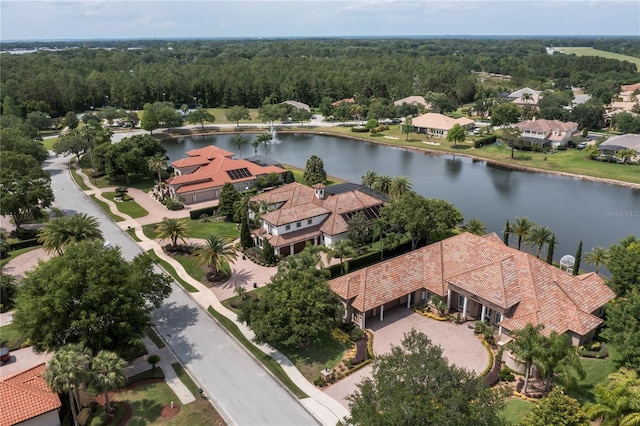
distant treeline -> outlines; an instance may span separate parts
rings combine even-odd
[[[546,53],[545,47],[551,45],[550,40],[531,39],[372,39],[223,40],[184,40],[47,42],[45,47],[69,49],[17,55],[3,53],[0,100],[8,96],[26,113],[40,110],[58,117],[69,111],[81,111],[109,106],[140,110],[145,103],[165,100],[177,104],[192,103],[196,97],[199,104],[209,107],[227,107],[238,105],[254,108],[266,103],[296,100],[318,107],[325,97],[336,100],[351,97],[395,100],[411,95],[423,95],[429,92],[443,93],[459,104],[470,102],[488,91],[506,91],[524,85],[539,89],[580,86],[607,103],[620,86],[640,80],[635,65],[611,59]],[[511,75],[511,79],[492,86],[482,85],[474,71]],[[37,43],[2,43],[2,49],[39,47]],[[640,39],[624,40],[637,48],[640,44]],[[609,43],[609,39],[597,39],[590,43]],[[563,45],[572,45],[568,38]]]

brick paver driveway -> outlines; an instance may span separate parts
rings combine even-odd
[[[375,354],[389,353],[391,345],[399,345],[405,333],[413,328],[426,334],[434,344],[441,346],[443,350],[443,356],[452,364],[480,374],[488,366],[489,356],[486,349],[468,326],[474,324],[470,322],[460,325],[450,322],[440,322],[417,314],[409,309],[399,307],[385,313],[384,321],[380,322],[378,318],[367,320],[367,328],[374,332],[374,350]],[[349,406],[344,397],[356,390],[356,384],[360,382],[362,378],[371,374],[371,366],[368,366],[329,387],[325,391],[328,395],[340,401],[345,407]]]

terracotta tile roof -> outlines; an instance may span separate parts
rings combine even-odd
[[[264,214],[261,218],[273,226],[278,226],[323,215],[328,215],[321,224],[320,231],[327,235],[337,235],[347,231],[347,221],[342,215],[384,205],[383,201],[366,193],[356,190],[332,194],[325,191],[325,197],[321,199],[317,198],[314,189],[295,182],[252,197],[251,201],[257,202],[264,201],[271,205],[275,205],[277,209]]]
[[[186,193],[198,190],[220,187],[229,182],[251,182],[258,176],[273,173],[281,174],[286,171],[280,167],[274,165],[262,166],[244,159],[232,159],[233,153],[212,145],[186,152],[189,157],[171,163],[176,167],[184,167],[196,165],[201,165],[197,169],[190,173],[175,176],[167,180],[167,184],[173,187],[177,193]],[[240,169],[247,169],[248,176],[233,179],[228,173]]]
[[[412,121],[412,125],[415,127],[429,129],[429,128],[449,131],[455,124],[459,124],[462,126],[467,126],[473,124],[473,120],[466,118],[462,118],[454,119],[445,115],[434,113],[427,113],[416,117]]]
[[[520,89],[509,94],[508,97],[513,99],[520,98],[521,98],[523,94],[527,93],[533,95],[539,95],[543,92],[531,89],[527,87]]]
[[[318,225],[306,228],[287,233],[280,235],[271,235],[267,237],[270,244],[274,247],[280,247],[300,242],[309,240],[317,236],[323,235],[322,234],[319,229]],[[265,232],[260,232],[256,235],[268,235],[264,229],[265,228],[260,228]]]
[[[354,98],[344,98],[346,99],[339,100],[332,103],[332,104],[330,105],[335,107],[340,105],[344,103],[350,104],[354,104],[355,102]]]
[[[2,407],[0,410],[0,426],[7,426],[17,424],[51,411],[59,409],[62,405],[57,394],[50,391],[41,376],[46,368],[44,363],[31,369],[0,379],[0,395],[2,395]]]
[[[505,246],[497,235],[493,234],[481,237],[466,233],[458,235],[409,253],[329,281],[331,288],[345,300],[348,288],[352,294],[351,286],[357,283],[359,291],[354,297],[353,306],[362,312],[422,288],[442,297],[446,296],[449,288],[472,295],[481,302],[486,302],[499,307],[506,313],[500,325],[510,330],[522,328],[528,323],[545,325],[544,333],[556,332],[563,333],[570,330],[583,336],[602,322],[593,312],[615,297],[613,291],[594,273],[572,276],[527,253]]]
[[[621,87],[621,91],[630,91],[632,92],[636,90],[640,90],[640,82],[638,83],[627,85],[622,85]]]
[[[572,132],[577,131],[578,124],[574,122],[566,122],[555,120],[538,119],[536,120],[528,120],[517,123],[516,126],[522,131],[526,130],[535,131],[542,131],[546,133],[554,131],[565,132]]]
[[[421,105],[425,107],[426,109],[431,108],[431,104],[426,101],[423,96],[411,96],[404,98],[393,102],[395,106],[400,106],[404,104],[404,103],[416,105]]]

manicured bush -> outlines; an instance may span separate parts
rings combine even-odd
[[[18,228],[18,229],[11,233],[15,235],[16,239],[17,238],[20,240],[29,240],[37,237],[38,235],[39,230],[37,229]]]
[[[215,216],[218,207],[212,206],[208,207],[194,210],[190,211],[190,216],[191,220],[200,219],[203,214],[205,214],[208,216]]]
[[[508,367],[503,367],[499,372],[499,380],[502,381],[506,381],[511,382],[515,380],[515,377],[513,373]]]
[[[351,336],[339,328],[333,328],[332,331],[332,337],[337,341],[345,345],[348,345]]]
[[[359,327],[354,327],[352,331],[350,332],[349,337],[351,341],[356,342],[362,339],[364,335],[364,331]]]
[[[609,352],[606,343],[594,342],[586,348],[581,347],[579,351],[580,356],[588,358],[599,358],[597,359],[606,358],[609,356]]]
[[[479,148],[485,145],[487,145],[495,143],[497,139],[497,135],[487,135],[489,136],[482,137],[475,140],[474,141],[474,146],[475,148]]]
[[[175,211],[184,209],[184,205],[180,202],[172,199],[173,198],[167,198],[165,204],[168,210],[170,210]]]
[[[37,238],[33,238],[31,239],[25,240],[12,243],[9,244],[9,251],[11,251],[30,247],[34,247],[39,245],[38,239]]]
[[[364,133],[369,132],[369,129],[363,126],[355,126],[350,128],[352,132],[360,133]]]

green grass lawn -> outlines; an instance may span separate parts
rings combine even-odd
[[[0,327],[0,342],[2,346],[6,346],[11,350],[15,350],[20,349],[21,345],[26,341],[26,337],[21,334],[18,330],[15,324],[10,324]]]
[[[194,397],[200,398],[200,393],[198,392],[199,388],[190,376],[189,376],[180,363],[177,362],[170,365],[172,366],[178,377],[183,383],[191,392]]]
[[[205,123],[205,127],[218,124],[227,124],[231,123],[235,124],[235,121],[229,121],[226,117],[226,113],[228,109],[224,108],[206,108],[215,118],[215,122],[213,124],[209,123]],[[260,120],[258,118],[258,108],[250,108],[249,111],[251,116],[251,120],[241,120],[239,123],[240,125],[252,123],[260,123]]]
[[[512,425],[517,425],[522,418],[533,408],[534,404],[531,402],[521,399],[514,398],[510,398],[505,401],[505,404],[501,414],[501,416],[504,420],[507,426]]]
[[[304,178],[303,177],[304,173],[304,169],[297,168],[289,165],[282,165],[287,170],[292,171],[295,181],[300,183],[305,184]],[[324,183],[326,185],[330,185],[338,183],[343,183],[344,181],[334,177],[328,176]]]
[[[234,296],[221,302],[226,308],[236,313],[240,312],[239,306],[240,302],[239,296]],[[258,298],[264,291],[267,287],[265,286],[254,289],[246,293],[247,301],[249,298],[254,299]]]
[[[198,290],[190,284],[181,278],[173,267],[173,266],[164,260],[158,257],[152,250],[145,252],[150,256],[179,284],[188,292],[198,292]]]
[[[321,371],[326,368],[331,369],[339,363],[346,349],[343,345],[336,341],[329,334],[322,337],[318,342],[314,342],[305,348],[296,348],[282,347],[278,346],[277,349],[290,359],[307,380],[312,381],[321,376]]]
[[[116,192],[103,192],[101,195],[108,200],[113,201],[120,212],[128,215],[132,218],[138,218],[146,216],[149,214],[147,210],[142,207],[137,203],[133,200],[122,202],[115,202]]]
[[[104,201],[97,199],[96,195],[91,195],[91,197],[96,204],[100,207],[116,222],[120,222],[126,220],[120,216],[113,214],[109,208],[109,207]]]
[[[239,237],[239,232],[237,229],[237,224],[229,222],[203,222],[199,219],[192,220],[186,217],[189,227],[188,238],[206,238],[213,233],[224,236],[230,237],[234,239]],[[150,239],[156,239],[158,234],[154,231],[158,224],[151,224],[143,226],[143,231],[146,237]],[[166,240],[166,243],[170,243],[170,240]]]
[[[83,178],[78,174],[77,170],[73,167],[72,166],[71,171],[72,177],[79,187],[84,191],[89,191],[91,188],[87,186],[84,182]]]
[[[206,270],[196,263],[193,257],[186,255],[181,254],[177,254],[172,256],[172,258],[181,264],[187,273],[194,279],[200,282],[204,281]]]
[[[566,54],[574,54],[577,56],[595,56],[607,58],[612,59],[616,59],[622,61],[627,61],[636,64],[637,69],[640,70],[640,58],[638,58],[622,54],[606,51],[595,49],[591,47],[559,47],[557,48]]]
[[[47,149],[49,151],[53,150],[53,146],[58,139],[58,137],[51,137],[53,138],[49,138],[43,139],[42,144],[46,150]]]
[[[142,242],[143,241],[139,238],[137,236],[134,229],[130,228],[126,230],[126,231],[134,241],[138,242]]]

